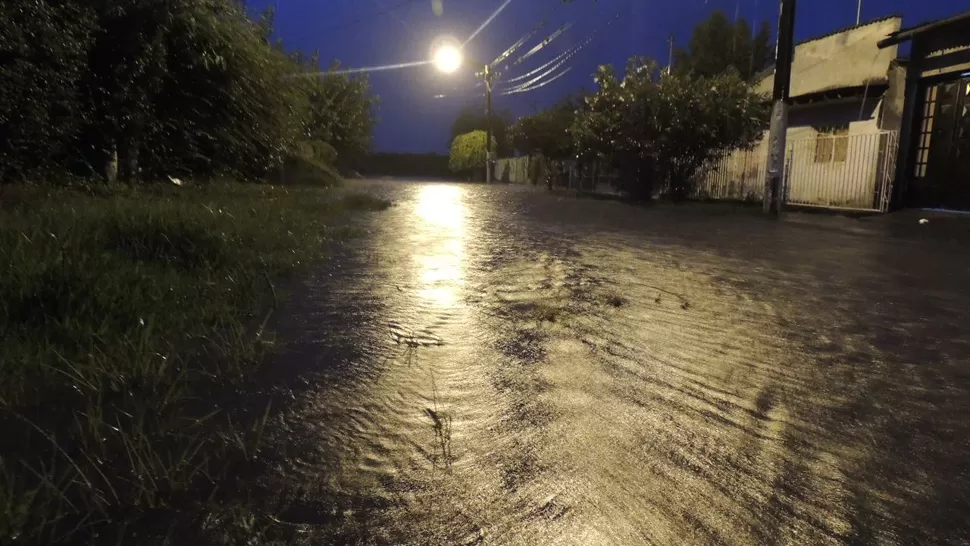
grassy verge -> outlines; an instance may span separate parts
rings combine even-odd
[[[233,462],[253,458],[266,418],[240,421],[218,406],[219,395],[241,385],[258,369],[266,345],[260,342],[260,331],[276,301],[275,279],[321,257],[324,241],[340,235],[339,219],[349,213],[386,207],[379,199],[329,190],[220,183],[202,188],[161,187],[144,189],[52,190],[24,187],[5,188],[0,198],[0,427],[0,543],[41,544],[77,542],[122,543],[138,527],[140,544],[151,544],[144,533],[162,538],[205,503]]]

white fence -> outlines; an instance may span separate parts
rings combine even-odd
[[[894,130],[867,133],[835,135],[819,133],[815,138],[792,140],[787,143],[785,179],[785,192],[786,202],[794,205],[868,211],[888,211],[899,136]],[[763,194],[766,180],[767,142],[763,141],[751,150],[737,150],[716,161],[702,176],[698,189],[699,196],[715,199],[760,200]]]

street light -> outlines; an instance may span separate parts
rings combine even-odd
[[[463,64],[463,54],[459,48],[451,44],[443,44],[434,51],[433,56],[433,63],[438,70],[444,73],[449,74],[455,72]]]
[[[462,46],[447,39],[441,39],[432,49],[432,62],[436,69],[445,74],[451,74],[458,70],[465,61]],[[492,86],[495,73],[487,63],[469,59],[472,64],[481,68],[481,72],[475,75],[483,77],[486,89],[486,183],[492,182],[492,152],[491,148],[492,132]]]

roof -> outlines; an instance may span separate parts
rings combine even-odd
[[[822,39],[856,29],[896,18],[902,19],[902,14],[892,14],[879,18],[875,19],[856,25],[847,26],[827,33],[809,38],[795,44],[796,46]]]
[[[874,19],[860,24],[845,27],[820,35],[809,38],[795,44],[796,47],[805,44],[820,40],[843,33],[859,28],[861,28],[893,19],[902,19],[902,16],[898,14],[892,14],[880,18]],[[755,85],[761,82],[767,78],[773,76],[775,68],[773,63],[754,75],[751,80]]]
[[[823,92],[858,87],[881,80],[886,80],[896,54],[895,48],[882,50],[876,49],[876,43],[886,35],[901,28],[901,18],[893,16],[875,20],[843,30],[814,38],[796,46],[793,60],[789,93],[792,98]],[[768,70],[759,74],[752,84],[758,93],[768,94],[772,91],[773,70]]]
[[[970,10],[947,18],[928,22],[891,33],[877,44],[880,49],[892,46],[912,39],[924,33],[937,30],[963,22],[970,22]]]
[[[888,90],[888,82],[884,80],[877,80],[861,86],[856,86],[832,88],[810,93],[791,98],[793,104],[797,105],[814,103],[822,101],[835,100],[847,98],[855,98],[876,99],[882,97],[884,93]]]

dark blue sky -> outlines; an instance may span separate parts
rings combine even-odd
[[[549,23],[521,52],[563,23],[574,23],[568,31],[526,62],[505,72],[508,78],[525,73],[579,42],[619,13],[621,17],[567,63],[573,69],[565,76],[540,90],[496,98],[495,107],[522,115],[555,102],[560,97],[582,87],[593,88],[591,76],[597,65],[611,63],[619,69],[630,55],[644,55],[663,60],[667,58],[667,36],[673,33],[679,46],[685,44],[693,27],[717,8],[733,16],[736,4],[749,24],[768,19],[775,27],[779,0],[580,0],[564,5],[558,0],[512,0],[506,9],[467,46],[467,52],[486,61],[494,58],[545,17]],[[451,35],[463,41],[505,0],[443,0],[443,15],[434,16],[430,0],[259,0],[250,5],[254,10],[271,3],[277,6],[276,28],[287,49],[319,50],[324,63],[336,57],[344,67],[363,67],[428,59],[431,42],[440,35]],[[469,71],[448,76],[437,74],[431,66],[371,73],[372,86],[381,99],[374,143],[376,151],[443,152],[447,151],[449,125],[463,105],[485,103]],[[796,17],[797,41],[855,24],[856,0],[800,0]],[[896,13],[904,15],[904,26],[950,15],[970,8],[968,0],[863,0],[863,21]]]

